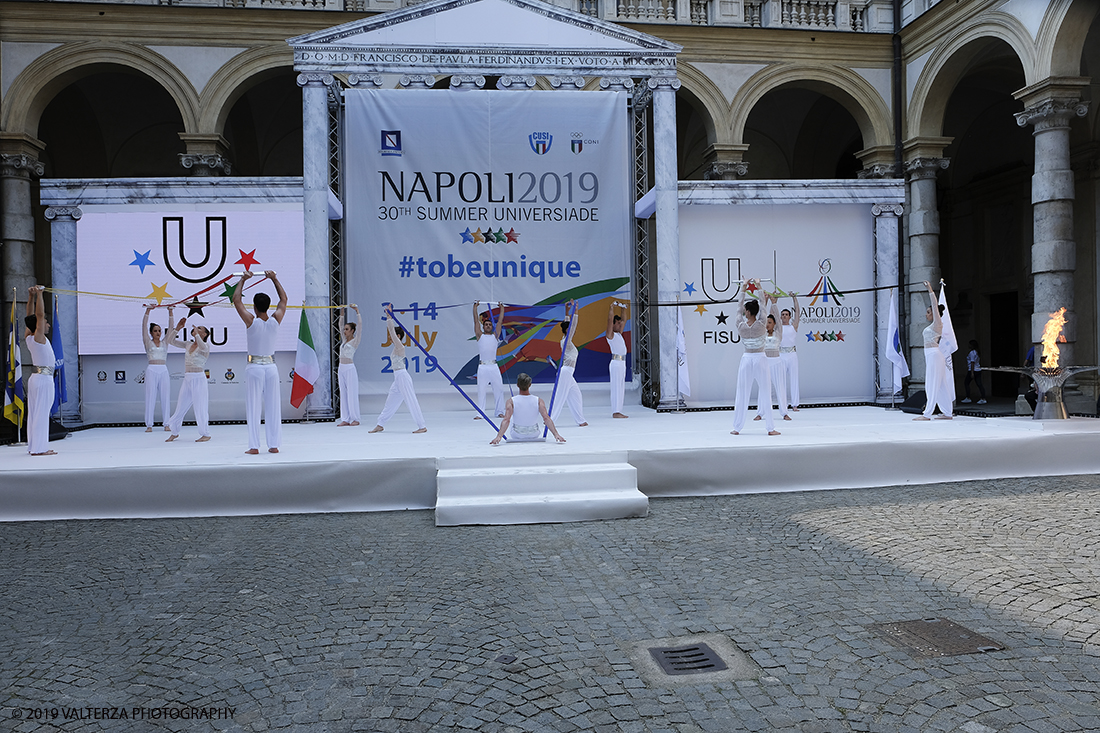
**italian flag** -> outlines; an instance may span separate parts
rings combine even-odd
[[[318,378],[320,373],[318,361],[304,307],[301,314],[291,398],[292,407],[298,408],[306,396],[314,392],[314,385]]]

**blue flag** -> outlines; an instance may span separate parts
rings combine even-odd
[[[66,382],[65,378],[63,345],[59,327],[58,314],[55,300],[52,328],[51,342],[55,357],[54,373],[55,387],[55,397],[51,413],[59,412],[61,403],[67,401]]]

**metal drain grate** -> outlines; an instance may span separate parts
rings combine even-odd
[[[689,646],[675,647],[650,647],[649,652],[667,675],[682,675],[697,674],[721,671],[728,669],[727,665],[718,654],[705,643],[700,643]]]
[[[933,657],[952,656],[1005,650],[1005,646],[946,619],[936,618],[927,618],[916,620],[872,625],[868,627],[885,638],[921,657]]]

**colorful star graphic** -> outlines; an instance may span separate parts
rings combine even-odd
[[[498,228],[497,232],[493,233],[494,241],[497,243],[505,243],[507,238],[502,228]]]
[[[151,253],[151,249],[140,255],[136,250],[133,250],[135,257],[134,261],[130,263],[130,266],[139,266],[141,272],[143,275],[145,267],[150,266],[156,265],[150,261],[149,256]]]
[[[225,297],[231,300],[233,298],[237,285],[227,282],[223,284],[224,290],[218,297]]]
[[[725,325],[728,318],[724,313],[725,312],[720,311],[719,315],[715,316],[717,323]]]
[[[842,332],[838,331],[836,334],[836,340],[839,341],[844,341],[843,336],[844,336]]]
[[[820,342],[824,341],[825,340],[824,335],[822,332],[815,332],[814,335],[814,340]]]
[[[696,306],[694,310],[701,315],[706,312],[706,307],[702,304],[700,304]]]
[[[199,301],[196,296],[193,300],[184,304],[188,309],[188,318],[196,313],[202,317],[206,317],[202,309],[210,303]]]
[[[507,243],[518,243],[519,233],[515,232],[513,227],[505,235]]]
[[[158,305],[161,305],[164,299],[172,297],[166,292],[167,283],[161,286],[157,286],[153,283],[150,283],[154,291],[145,297],[150,298],[155,298]]]
[[[758,285],[754,282],[750,281],[746,287],[747,291],[751,294],[755,294],[756,290],[760,289]]]
[[[261,264],[254,256],[256,250],[254,249],[246,254],[243,250],[239,250],[241,257],[235,264],[243,264],[246,270],[250,270],[250,267],[254,264]]]
[[[462,243],[471,243],[475,240],[468,226],[465,231],[459,233],[462,238]]]
[[[485,241],[485,235],[481,231],[479,227],[478,229],[473,232],[473,240],[476,244],[477,242],[484,243]]]
[[[815,340],[813,332],[810,332],[806,334],[807,340],[809,342],[814,342]]]
[[[684,290],[688,295],[692,295],[696,289],[693,283],[685,283],[685,287]]]

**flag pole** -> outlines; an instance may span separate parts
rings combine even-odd
[[[676,387],[677,393],[676,408],[675,412],[678,414],[685,414],[682,392],[680,392],[680,356],[678,352],[676,355]],[[680,308],[681,294],[677,290],[677,309],[678,329],[682,331],[682,315]]]

